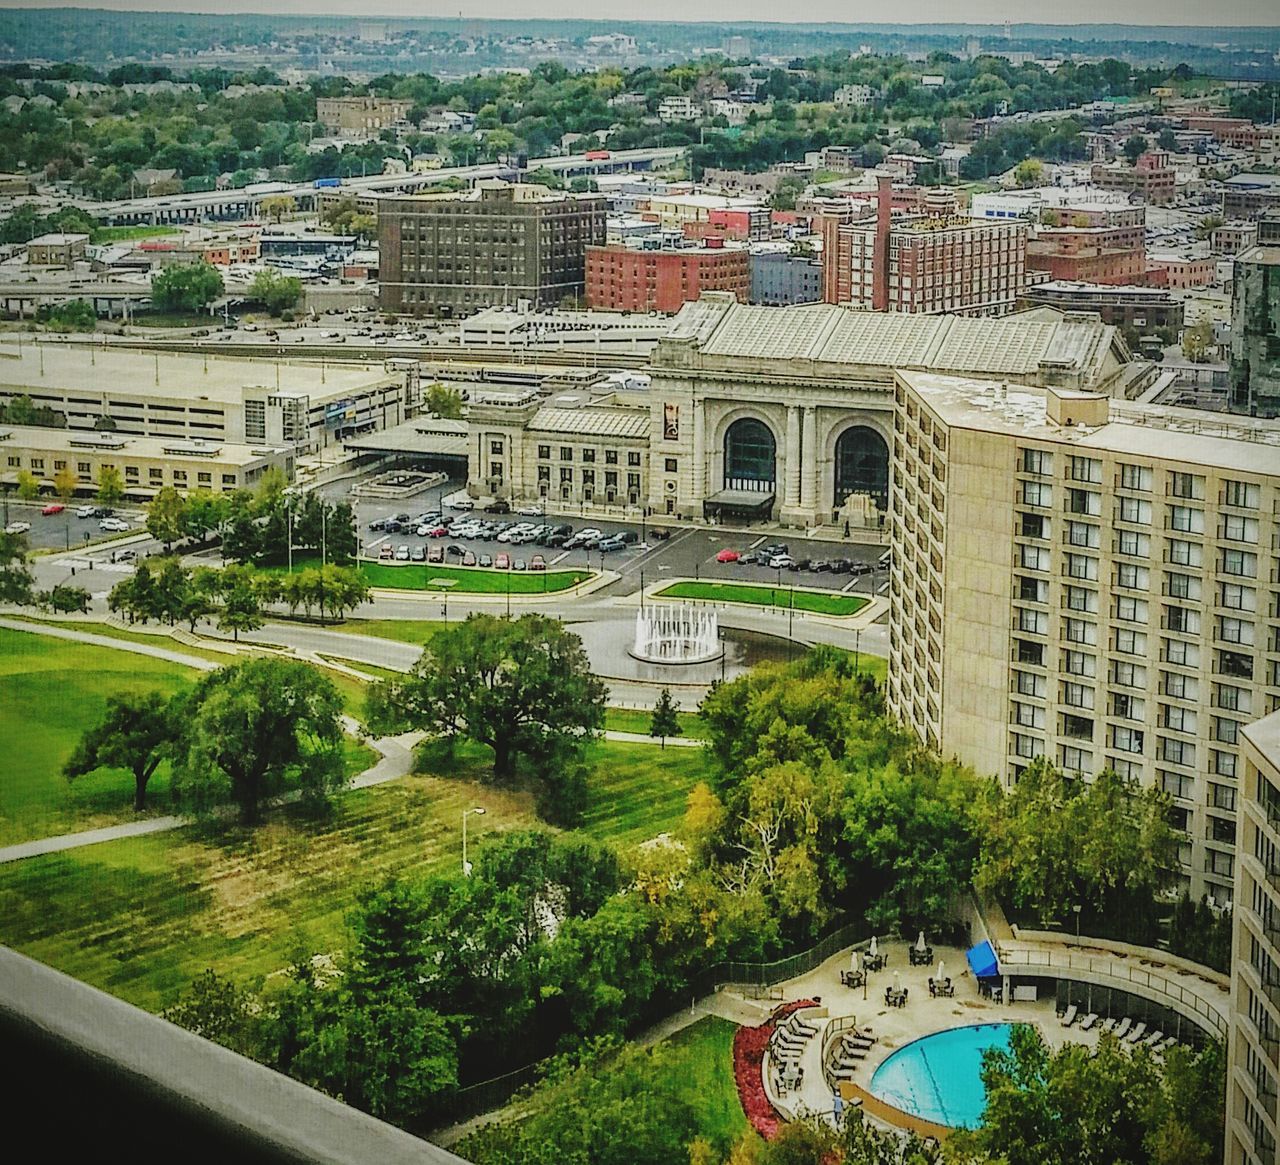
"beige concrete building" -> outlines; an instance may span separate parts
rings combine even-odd
[[[253,446],[214,441],[127,436],[120,433],[80,432],[63,429],[0,425],[0,457],[4,457],[1,481],[6,487],[15,486],[22,471],[31,472],[45,489],[53,490],[56,476],[69,468],[76,476],[80,492],[95,490],[99,472],[105,465],[119,470],[127,497],[139,500],[149,499],[163,486],[173,486],[184,493],[196,490],[227,492],[254,485],[268,468],[279,467],[291,480],[294,472],[294,451],[289,447]]]
[[[90,235],[81,233],[50,233],[31,239],[27,246],[27,260],[30,265],[49,266],[68,268],[72,267],[76,261],[85,259]]]
[[[1231,1025],[1228,1039],[1226,1165],[1271,1165],[1276,1161],[1280,1124],[1277,1109],[1280,1096],[1280,713],[1274,713],[1241,730],[1243,771],[1240,792],[1240,822],[1242,833],[1233,916]]]
[[[1194,894],[1231,902],[1237,854],[1237,792],[1242,771],[1239,736],[1245,723],[1280,706],[1280,541],[1280,423],[1237,424],[1190,410],[1128,404],[1072,389],[1012,387],[996,382],[901,371],[896,378],[892,475],[889,706],[922,740],[1010,783],[1034,757],[1087,778],[1106,767],[1170,793],[1183,832],[1180,882]]]
[[[1151,368],[1131,361],[1118,333],[1092,316],[1039,311],[997,320],[872,314],[830,304],[775,308],[739,304],[731,293],[709,293],[682,309],[652,355],[649,389],[607,394],[599,399],[574,398],[570,408],[547,400],[545,412],[520,396],[470,410],[472,494],[524,500],[550,495],[566,502],[604,501],[612,488],[618,503],[643,505],[653,513],[732,520],[769,518],[799,527],[855,525],[879,529],[888,504],[894,368],[924,368],[1039,385],[1057,384],[1125,395]],[[641,456],[639,482],[627,471],[612,485],[562,473],[557,452],[541,478],[528,470],[539,463],[538,446],[560,449],[552,426],[565,422],[566,446],[575,439],[578,412],[620,408],[617,427],[599,422],[598,436],[625,437],[626,461]],[[503,454],[491,451],[499,439],[493,426],[502,430]]]
[[[124,435],[286,445],[304,455],[356,434],[393,426],[416,414],[421,402],[416,361],[390,360],[381,365],[329,364],[304,360],[220,357],[75,344],[29,344],[0,348],[0,404],[27,395],[36,407],[47,407],[62,415],[69,430],[92,430],[106,418]]]
[[[316,118],[327,129],[342,136],[376,136],[381,130],[394,127],[404,122],[413,104],[411,100],[366,96],[350,96],[346,97],[318,98]]]

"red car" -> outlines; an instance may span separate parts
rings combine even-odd
[[[54,503],[44,506],[41,513],[46,516],[59,514],[65,510],[64,504]]]
[[[716,556],[716,561],[720,563],[736,563],[740,556],[738,551],[726,548],[720,551]]]
[[[497,555],[494,562],[495,569],[505,570],[510,568],[510,558],[508,554],[504,552]]]
[[[450,530],[443,526],[437,526],[428,531],[428,536],[434,538],[439,538],[447,536]]]

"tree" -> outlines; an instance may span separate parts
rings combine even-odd
[[[186,504],[184,499],[174,486],[163,486],[148,506],[146,525],[149,532],[154,538],[164,543],[166,552],[170,549],[172,543],[184,535],[186,531]]]
[[[510,782],[520,758],[532,763],[539,785],[553,786],[573,769],[570,764],[603,721],[604,684],[592,674],[580,639],[555,619],[529,613],[513,621],[474,613],[463,623],[437,633],[407,677],[383,682],[370,694],[370,724],[416,728],[449,740],[460,734],[493,749],[495,779]]]
[[[196,1034],[247,1057],[262,1059],[265,1051],[267,1020],[260,1001],[228,979],[209,968],[192,981],[177,1003],[162,1013],[164,1018]]]
[[[428,412],[441,418],[460,419],[463,414],[463,404],[460,391],[454,387],[434,382],[426,389],[424,403]]]
[[[1123,142],[1123,152],[1130,165],[1135,164],[1140,156],[1148,150],[1148,143],[1146,137],[1141,134],[1133,134]]]
[[[56,306],[49,312],[48,323],[52,330],[60,332],[92,332],[96,330],[97,317],[92,305],[84,299],[76,299]]]
[[[653,709],[649,731],[650,737],[661,737],[663,750],[667,737],[679,737],[683,731],[678,712],[668,688],[664,687],[661,691]]]
[[[271,216],[278,225],[284,215],[292,215],[296,210],[296,204],[294,198],[289,195],[272,195],[262,199],[261,208],[263,213]]]
[[[1223,225],[1225,221],[1221,215],[1215,214],[1203,216],[1198,222],[1195,229],[1196,238],[1203,241],[1210,238],[1214,231]]]
[[[38,604],[55,612],[66,613],[76,612],[84,613],[88,611],[91,595],[85,588],[60,583],[47,592],[41,592],[37,599]]]
[[[277,316],[296,305],[302,294],[302,281],[297,277],[284,275],[274,268],[266,268],[255,276],[248,289],[249,298],[261,302],[271,314]]]
[[[1182,350],[1187,359],[1194,363],[1203,360],[1213,345],[1213,326],[1211,321],[1205,318],[1185,328],[1182,340]]]
[[[221,528],[230,513],[230,500],[226,495],[216,494],[207,489],[201,489],[187,495],[186,502],[183,513],[183,534],[195,541],[203,541],[206,535]]]
[[[100,505],[110,511],[123,500],[124,494],[123,480],[119,469],[112,465],[102,464],[99,469],[97,477],[97,488],[96,499]]]
[[[157,691],[142,693],[118,692],[108,694],[104,716],[83,734],[62,770],[69,781],[102,768],[128,769],[134,778],[134,809],[140,812],[145,809],[146,788],[149,780],[170,750],[179,727],[174,701]]]
[[[192,264],[171,266],[153,275],[151,283],[151,304],[156,310],[191,314],[201,311],[223,294],[224,286],[221,274],[211,264],[200,262]]]
[[[1015,170],[1015,180],[1018,187],[1023,188],[1038,186],[1043,182],[1044,164],[1038,159],[1031,158],[1024,160],[1018,164]]]
[[[1179,147],[1176,135],[1171,128],[1165,127],[1160,132],[1157,138],[1157,143],[1160,149],[1166,151],[1173,153],[1177,152]]]
[[[34,578],[28,563],[26,535],[0,531],[0,603],[23,605],[31,603]]]
[[[31,471],[24,469],[17,474],[17,487],[16,491],[19,498],[24,501],[34,501],[40,497],[40,486],[39,479]]]
[[[227,798],[238,806],[245,825],[260,821],[263,800],[294,783],[309,803],[320,804],[345,780],[342,750],[341,699],[332,682],[312,666],[297,661],[263,658],[234,664],[203,676],[184,709],[184,731],[176,749],[175,786],[184,802],[200,810]]]
[[[218,625],[221,630],[233,630],[233,640],[238,641],[239,632],[257,630],[264,625],[260,593],[255,584],[255,573],[248,567],[228,567],[223,573],[223,603]]]
[[[64,504],[70,501],[74,495],[79,483],[77,474],[68,464],[56,471],[53,481],[55,494]]]

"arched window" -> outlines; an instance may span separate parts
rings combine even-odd
[[[835,504],[838,508],[852,493],[869,493],[880,509],[888,508],[889,456],[887,443],[876,430],[865,426],[853,426],[842,433],[837,442],[835,452]]]
[[[725,488],[765,492],[772,492],[776,478],[776,442],[771,430],[758,419],[747,417],[733,422],[725,434],[724,445],[724,484]]]

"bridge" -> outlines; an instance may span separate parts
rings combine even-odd
[[[100,280],[70,280],[46,278],[0,282],[0,312],[23,319],[43,306],[60,304],[79,299],[88,301],[98,315],[112,318],[117,315],[127,316],[150,304],[151,290],[148,284],[106,279]],[[247,284],[228,284],[215,307],[219,307],[224,301],[234,302],[247,295]]]
[[[342,179],[340,187],[316,187],[314,183],[261,183],[238,189],[167,195],[103,202],[74,202],[91,216],[110,225],[152,225],[201,221],[206,218],[238,221],[259,216],[264,199],[285,195],[291,197],[300,211],[316,211],[321,193],[379,194],[413,193],[456,178],[470,183],[491,178],[514,179],[519,172],[506,163],[484,163],[476,165],[446,168],[418,173],[380,174]],[[585,153],[530,159],[527,170],[546,170],[566,178],[648,169],[677,160],[685,153],[685,147],[659,147],[612,152],[605,158],[589,158]]]

